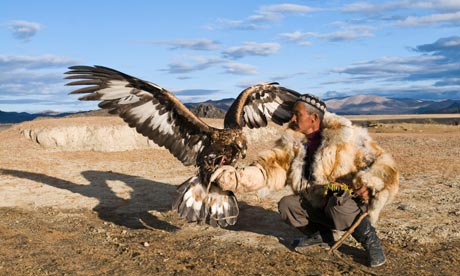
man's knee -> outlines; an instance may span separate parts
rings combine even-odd
[[[327,204],[324,210],[325,214],[332,220],[335,229],[342,230],[349,228],[352,224],[356,218],[361,212],[360,208],[352,198],[347,194],[340,197],[333,196],[329,199]]]
[[[302,208],[300,201],[300,196],[296,195],[289,195],[291,196],[286,196],[281,199],[278,203],[278,210],[281,216],[282,220],[295,227],[302,227],[308,224],[307,215],[306,210]]]
[[[283,217],[287,214],[292,212],[292,210],[296,207],[294,206],[299,204],[293,201],[296,200],[292,197],[294,196],[284,196],[278,203],[278,210],[279,212],[282,216]]]

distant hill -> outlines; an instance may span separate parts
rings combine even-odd
[[[18,123],[23,121],[27,121],[35,119],[37,117],[33,114],[31,114],[24,112],[19,112],[21,113],[15,112],[6,112],[0,111],[0,123],[8,124],[13,123]]]
[[[460,113],[460,101],[458,100],[446,100],[439,102],[435,102],[431,104],[424,107],[418,108],[416,111],[421,114],[445,114]]]
[[[348,97],[329,99],[325,101],[329,111],[339,114],[346,115],[377,115],[400,114],[437,114],[460,113],[460,100],[447,100],[439,102],[405,98],[389,98],[380,96],[368,95],[356,95]]]
[[[37,118],[46,117],[46,118],[53,117],[64,117],[70,115],[74,115],[82,112],[67,113],[45,112],[37,113],[15,112],[4,112],[0,110],[0,124],[9,124],[20,123],[20,122],[33,120]]]
[[[110,114],[107,109],[99,109],[97,110],[93,110],[84,112],[72,113],[69,115],[64,116],[66,117],[74,117],[91,116],[115,116],[114,114]]]
[[[233,98],[224,98],[226,99],[216,100],[210,100],[200,103],[186,103],[185,105],[190,108],[191,107],[202,105],[212,105],[219,109],[226,111],[228,110],[235,99]]]
[[[371,115],[406,114],[445,114],[460,113],[460,100],[447,100],[439,102],[405,98],[389,98],[380,96],[368,95],[356,95],[351,97],[334,98],[325,100],[328,110],[335,113],[343,115]],[[88,112],[66,113],[45,112],[32,114],[23,112],[4,112],[0,111],[0,123],[6,124],[17,123],[32,120],[41,117],[87,116],[111,116],[106,110],[94,110]],[[200,117],[209,118],[224,118],[226,112],[234,101],[233,97],[220,100],[210,100],[199,103],[184,103],[194,114]]]
[[[200,104],[190,104],[187,106],[191,111],[193,113],[199,117],[206,118],[224,118],[225,116],[226,110],[228,110],[228,107],[224,106],[222,107],[226,108],[225,110],[211,103],[207,102]]]

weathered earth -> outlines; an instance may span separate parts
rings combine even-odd
[[[39,120],[18,124],[0,132],[0,275],[458,275],[460,264],[460,127],[434,124],[377,124],[368,130],[382,147],[391,152],[398,163],[401,171],[400,193],[394,201],[384,209],[377,229],[387,257],[385,266],[373,269],[367,267],[364,249],[351,238],[332,256],[323,249],[313,248],[303,254],[291,250],[287,244],[300,234],[280,220],[277,211],[277,201],[291,191],[287,189],[259,198],[257,194],[237,194],[240,205],[240,218],[235,226],[224,229],[183,222],[170,207],[178,185],[195,173],[195,168],[185,167],[164,149],[156,146],[126,127],[120,119],[111,117],[86,117]],[[272,127],[248,132],[250,143],[249,157],[240,163],[248,164],[259,151],[270,147],[282,128]],[[220,127],[222,121],[207,119],[208,123]]]

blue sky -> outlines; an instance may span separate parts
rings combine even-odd
[[[149,1],[132,0],[128,1],[101,1],[1,0],[0,8],[0,110],[38,112],[46,110],[61,111],[75,111],[97,109],[97,103],[78,101],[76,95],[68,95],[71,89],[65,86],[64,73],[72,65],[103,65],[155,83],[174,93],[184,102],[195,102],[233,97],[246,87],[260,82],[277,81],[283,86],[305,93],[312,93],[324,98],[362,94],[435,100],[460,99],[460,0],[416,1],[411,0],[391,1]]]

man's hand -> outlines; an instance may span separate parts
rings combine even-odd
[[[359,188],[360,189],[354,190],[354,194],[362,198],[363,200],[368,201],[370,197],[369,196],[369,191],[367,186],[364,185]]]
[[[238,180],[237,171],[233,166],[225,165],[220,167],[216,170],[214,172],[211,176],[210,178],[210,182],[216,182],[223,190],[236,191],[238,184]]]

